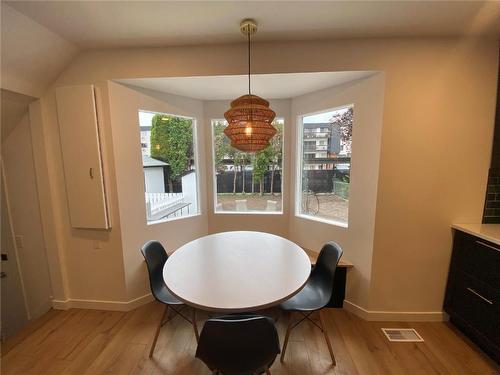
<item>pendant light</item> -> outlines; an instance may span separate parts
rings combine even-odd
[[[248,94],[239,97],[231,102],[229,110],[223,114],[229,125],[223,131],[231,141],[231,146],[243,152],[255,152],[260,151],[268,147],[270,139],[276,134],[277,130],[271,125],[276,115],[274,111],[269,107],[269,102],[261,97],[251,94],[251,36],[257,32],[257,23],[249,18],[241,22],[240,27],[241,32],[248,37]]]

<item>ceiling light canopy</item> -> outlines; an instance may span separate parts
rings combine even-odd
[[[276,115],[274,111],[269,107],[269,102],[262,98],[251,94],[251,35],[255,34],[257,30],[257,25],[255,21],[248,19],[241,22],[240,27],[241,32],[247,36],[248,40],[248,94],[239,97],[231,102],[230,109],[225,112],[224,116],[228,122],[228,126],[223,131],[231,141],[231,146],[241,151],[248,152],[255,152],[260,151],[268,147],[270,139],[276,134],[277,130],[271,125]]]

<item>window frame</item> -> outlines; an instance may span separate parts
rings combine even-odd
[[[142,160],[142,149],[140,137],[140,124],[139,113],[141,112],[150,113],[155,115],[157,114],[174,117],[189,119],[192,121],[193,137],[193,146],[194,168],[196,180],[196,213],[191,213],[178,217],[164,218],[157,220],[148,221],[147,216],[147,209],[144,197],[146,193],[145,188],[144,171],[142,170],[143,180],[143,196],[142,200],[144,204],[145,221],[147,226],[160,224],[173,221],[193,218],[202,215],[200,198],[201,196],[201,191],[199,167],[199,146],[198,142],[199,138],[198,133],[198,121],[195,116],[181,115],[160,111],[139,108],[137,111],[139,126],[139,145],[141,149],[141,156],[140,163],[143,170]]]
[[[306,117],[325,113],[338,111],[344,109],[355,107],[354,103],[349,103],[338,106],[311,112],[309,112],[297,115],[296,122],[296,143],[295,148],[297,156],[295,159],[295,205],[294,209],[295,217],[302,219],[309,220],[348,229],[350,217],[349,214],[347,222],[323,218],[301,213],[302,201],[302,191],[304,152],[304,140],[303,142],[304,123],[303,119]],[[352,163],[352,149],[351,151],[351,160],[349,173],[351,171]],[[350,201],[348,204],[348,214],[349,212]]]
[[[285,116],[276,116],[275,120],[279,119],[283,120],[283,127],[281,144],[282,152],[281,177],[281,211],[216,211],[217,201],[217,175],[215,167],[215,145],[214,122],[218,121],[223,122],[227,122],[226,118],[210,118],[209,120],[211,131],[210,129],[211,143],[211,154],[212,158],[211,162],[212,178],[212,200],[213,206],[212,213],[215,215],[284,215],[284,181],[285,145]]]

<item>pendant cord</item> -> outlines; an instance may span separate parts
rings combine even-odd
[[[248,34],[248,94],[251,95],[251,36],[249,31]]]
[[[248,31],[248,92],[250,99],[250,116],[249,120],[250,124],[252,124],[253,118],[253,106],[251,92],[251,33],[249,29]],[[253,131],[252,130],[249,137],[250,139],[251,144],[252,143],[253,135]]]

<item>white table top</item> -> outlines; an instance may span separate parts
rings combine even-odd
[[[308,256],[298,245],[281,237],[263,232],[235,231],[219,233],[202,237],[183,245],[168,258],[163,270],[163,277],[168,289],[179,299],[189,305],[206,310],[232,312],[253,311],[279,304],[295,294],[305,285],[311,270],[311,264]]]

